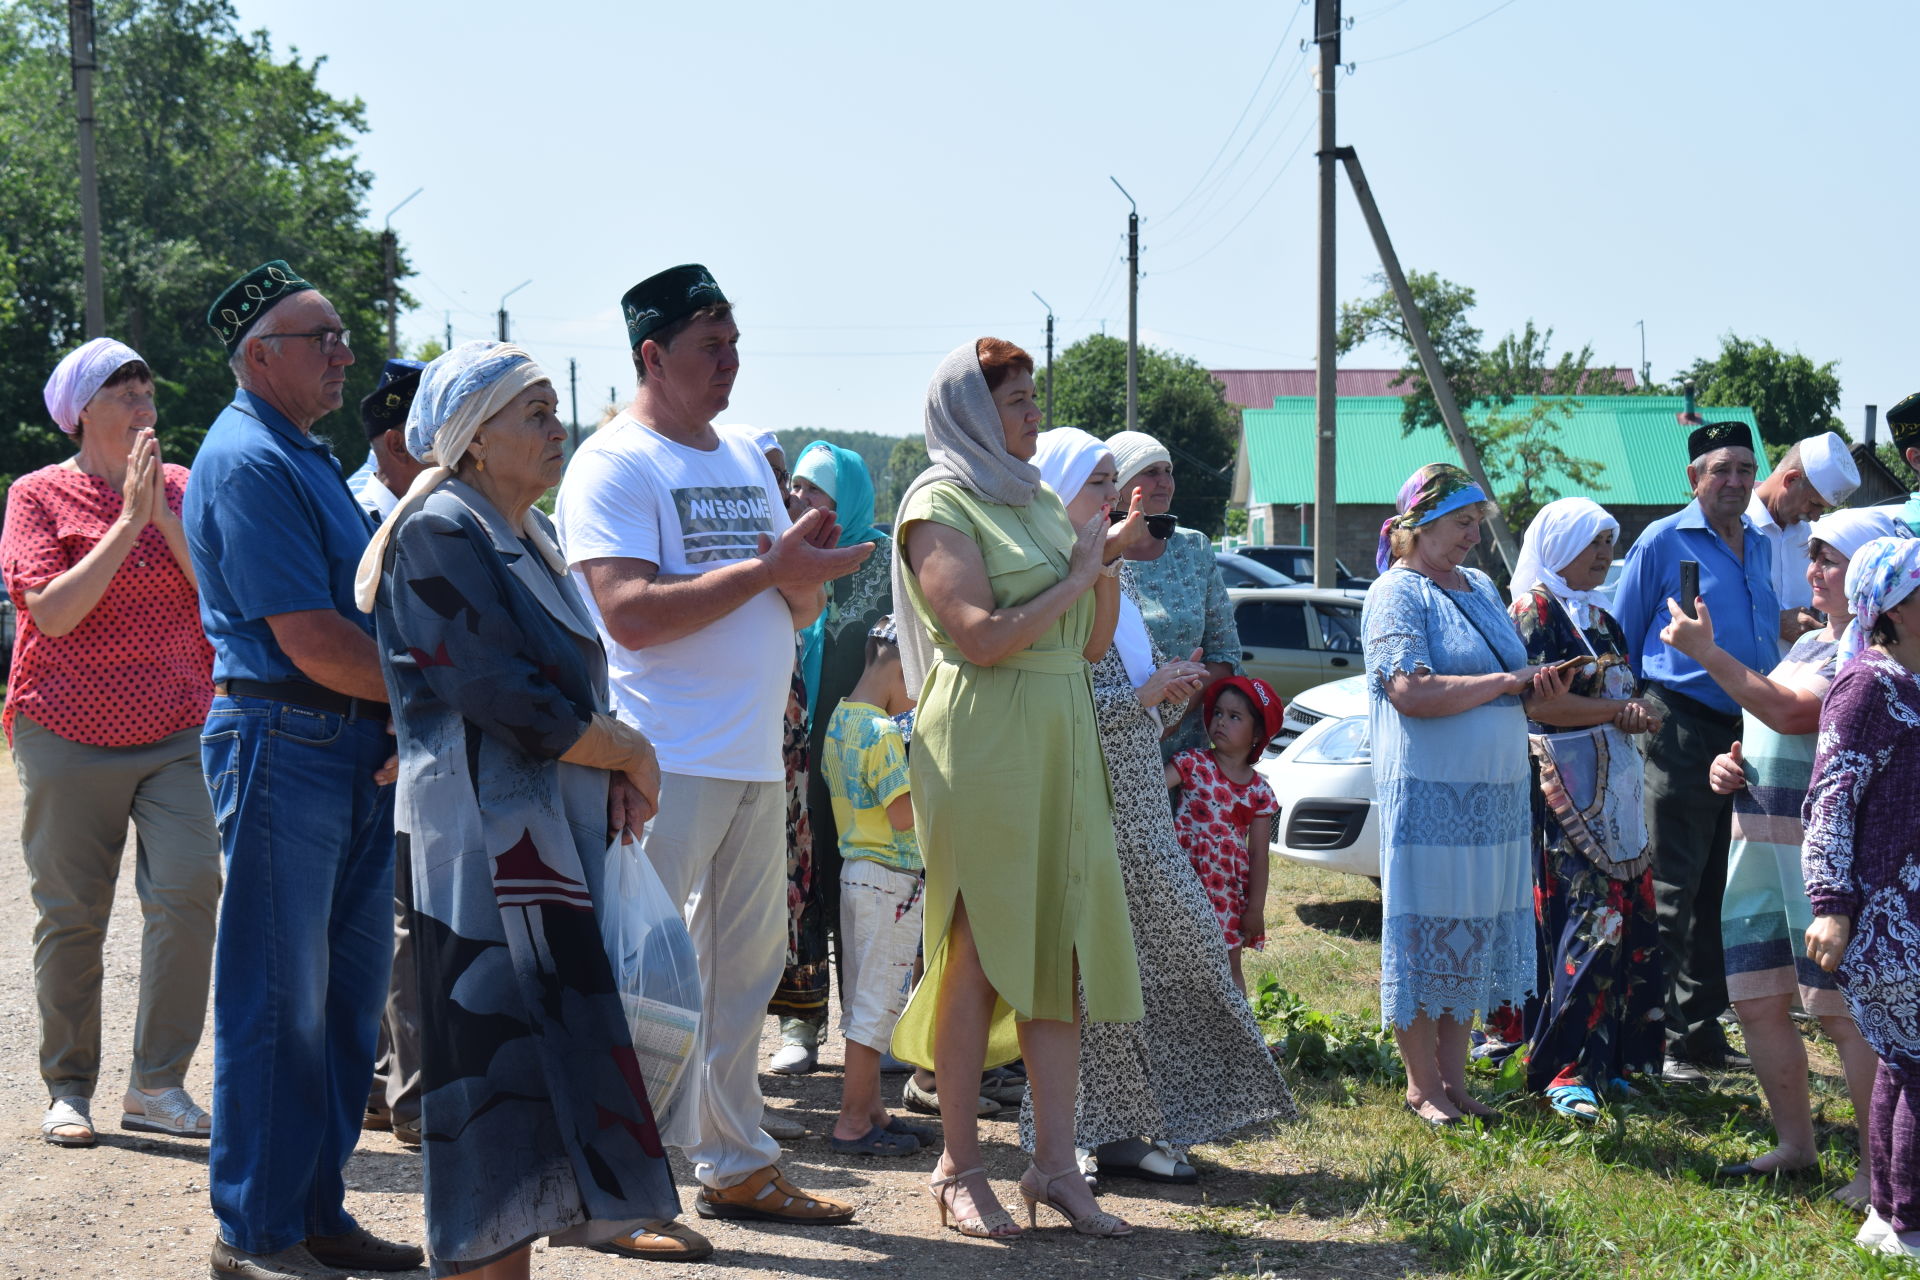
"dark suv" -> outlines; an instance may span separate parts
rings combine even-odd
[[[1233,548],[1236,553],[1258,561],[1302,584],[1312,584],[1314,576],[1314,548],[1302,545],[1250,545]],[[1373,583],[1372,577],[1356,577],[1341,560],[1336,559],[1336,587],[1364,590]]]

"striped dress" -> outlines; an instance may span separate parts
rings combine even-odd
[[[1750,785],[1734,796],[1733,834],[1721,920],[1728,994],[1734,1001],[1794,993],[1797,987],[1805,1011],[1817,1015],[1847,1014],[1848,1008],[1833,979],[1805,956],[1802,940],[1812,918],[1801,870],[1802,814],[1816,748],[1816,734],[1781,735],[1749,712],[1745,714],[1741,742]],[[1801,638],[1769,675],[1777,684],[1825,695],[1835,673],[1838,642],[1816,631]]]

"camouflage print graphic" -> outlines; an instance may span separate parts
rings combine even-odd
[[[685,487],[673,490],[673,497],[682,532],[685,560],[691,565],[739,560],[758,554],[758,534],[773,534],[772,515],[766,487],[754,485]]]

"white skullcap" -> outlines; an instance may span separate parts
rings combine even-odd
[[[1801,440],[1798,445],[1801,465],[1806,477],[1825,502],[1836,506],[1846,501],[1860,485],[1860,474],[1845,443],[1836,434],[1829,432]]]

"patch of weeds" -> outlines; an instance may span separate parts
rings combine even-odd
[[[1366,1080],[1396,1077],[1401,1072],[1397,1052],[1390,1034],[1376,1022],[1347,1013],[1327,1014],[1309,1006],[1297,996],[1281,987],[1277,979],[1270,974],[1261,977],[1251,999],[1253,1010],[1268,1034],[1278,1036],[1273,1048],[1277,1059],[1291,1072],[1303,1076]],[[1359,1095],[1349,1087],[1344,1105],[1358,1105]]]
[[[1596,1274],[1589,1259],[1579,1255],[1577,1237],[1570,1227],[1559,1195],[1525,1196],[1506,1191],[1466,1198],[1454,1194],[1427,1155],[1393,1152],[1368,1162],[1368,1209],[1413,1230],[1438,1255],[1449,1272],[1492,1280],[1583,1280]]]

